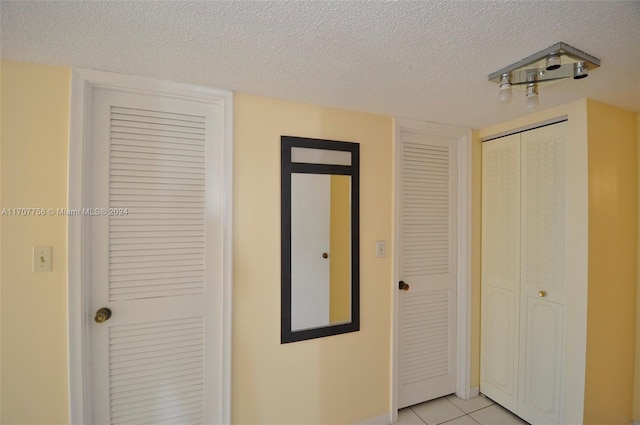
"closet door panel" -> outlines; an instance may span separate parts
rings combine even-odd
[[[522,261],[521,284],[520,371],[518,414],[530,423],[561,423],[562,389],[564,337],[564,318],[567,254],[566,195],[567,191],[566,162],[566,122],[522,133],[521,139],[522,159],[522,231],[521,257]]]
[[[483,231],[482,282],[481,383],[480,391],[510,410],[515,411],[517,404],[520,278],[520,135],[515,135],[483,143],[483,170],[482,227]]]
[[[485,333],[486,343],[484,373],[484,383],[492,388],[483,388],[483,392],[488,395],[487,391],[497,390],[511,397],[515,396],[517,387],[515,371],[517,354],[517,328],[514,321],[516,317],[517,305],[515,291],[487,285],[485,299],[486,311],[486,319]]]
[[[521,362],[523,366],[520,379],[520,398],[517,411],[518,415],[532,424],[560,424],[561,404],[563,325],[563,306],[559,304],[542,300],[538,297],[526,297],[526,307],[522,308],[526,328],[522,335],[525,349],[521,354]]]

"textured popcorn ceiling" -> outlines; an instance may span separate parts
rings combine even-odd
[[[567,80],[540,90],[541,110],[587,96],[640,113],[640,1],[586,2],[579,1],[455,2],[408,1],[386,2],[326,1],[296,2],[52,2],[2,1],[1,6],[1,54],[3,59],[63,65],[141,75],[285,99],[396,116],[480,128],[525,114],[523,93],[515,90],[513,102],[507,107],[497,104],[498,85],[487,80],[488,74],[562,40],[602,60],[602,66],[582,81]]]

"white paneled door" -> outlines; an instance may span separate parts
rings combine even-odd
[[[516,412],[518,383],[518,355],[520,276],[520,198],[520,135],[517,134],[483,143],[482,194],[482,226],[483,230],[482,247],[482,326],[483,336],[481,340],[481,391],[506,408]]]
[[[398,408],[411,405],[452,393],[456,391],[457,248],[457,139],[417,131],[401,130],[399,134],[399,269],[400,285],[406,290],[400,290],[399,309],[398,380]]]
[[[207,424],[220,422],[220,367],[222,363],[220,298],[223,275],[223,165],[219,106],[188,99],[99,88],[94,90],[87,147],[88,200],[97,213],[86,220],[90,252],[86,252],[91,292],[91,351],[93,422],[100,424]]]
[[[522,133],[521,137],[522,161],[522,219],[521,266],[520,325],[520,354],[518,415],[533,424],[562,424],[562,380],[564,355],[566,294],[567,230],[567,123],[565,122]]]

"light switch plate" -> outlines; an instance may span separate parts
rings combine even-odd
[[[52,272],[52,260],[51,262],[52,254],[52,247],[34,247],[33,252],[33,272]]]

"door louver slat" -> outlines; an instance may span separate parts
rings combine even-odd
[[[401,377],[403,384],[407,384],[449,373],[449,326],[448,322],[449,296],[449,290],[439,290],[414,294],[404,300],[402,307],[402,322],[408,324],[412,327],[403,326],[400,337],[403,342],[403,347],[400,353]]]
[[[111,353],[110,371],[111,424],[142,423],[159,423],[168,418],[183,418],[198,413],[190,419],[202,421],[204,354],[202,348],[204,341],[204,324],[201,318],[191,318],[151,323],[144,323],[135,325],[113,326],[109,334],[109,349]],[[188,347],[200,347],[200,349],[185,349]]]
[[[109,267],[110,283],[109,300],[116,301],[202,293],[204,286],[204,278],[205,186],[204,163],[205,159],[204,118],[200,117],[116,107],[111,108],[110,176],[109,189],[110,207],[115,208],[127,208],[129,214],[109,217],[110,252]],[[137,137],[123,137],[121,132],[136,133]],[[157,284],[151,284],[152,279],[163,279]],[[185,243],[190,248],[185,251]]]
[[[450,267],[449,261],[450,255],[449,239],[450,235],[449,186],[449,174],[450,162],[448,147],[432,146],[406,141],[403,146],[403,164],[401,190],[402,207],[401,229],[401,275],[408,278],[422,274],[430,275],[448,272]],[[425,210],[425,205],[433,206]]]
[[[109,159],[109,208],[127,208],[127,214],[109,216],[109,301],[126,301],[200,294],[204,293],[205,265],[205,121],[203,117],[112,107],[111,112]],[[113,326],[109,329],[110,418],[112,424],[173,423],[202,423],[204,395],[204,323],[201,317],[158,322]]]

